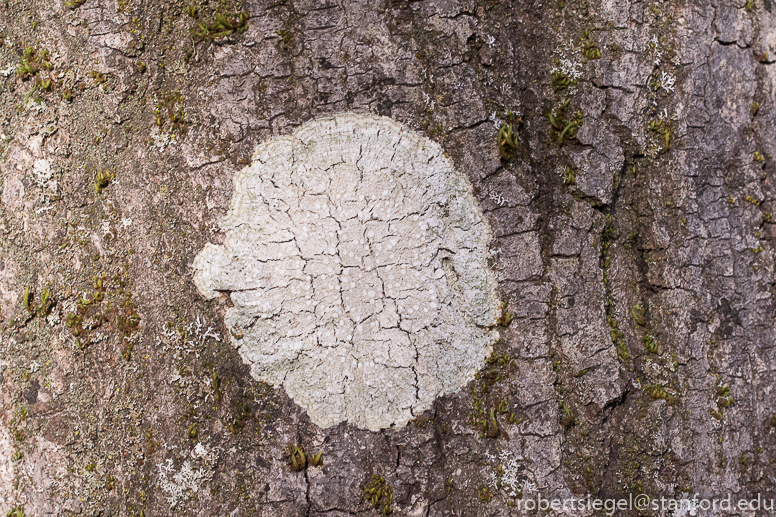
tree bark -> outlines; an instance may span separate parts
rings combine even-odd
[[[472,0],[404,1],[313,0],[165,2],[149,0],[6,1],[0,12],[0,182],[0,392],[0,511],[18,515],[168,515],[172,506],[185,515],[283,516],[527,514],[527,500],[566,500],[571,515],[593,515],[586,499],[673,498],[774,499],[776,452],[776,340],[774,334],[774,157],[776,153],[776,21],[771,0],[526,2]],[[255,380],[233,346],[223,318],[232,303],[227,293],[207,302],[192,283],[192,260],[207,243],[224,243],[219,224],[229,209],[235,174],[250,163],[256,145],[291,132],[311,119],[345,112],[384,115],[437,142],[469,181],[494,238],[489,254],[504,306],[498,342],[474,380],[404,425],[373,432],[347,422],[320,429],[282,387]],[[622,514],[641,515],[631,503]]]

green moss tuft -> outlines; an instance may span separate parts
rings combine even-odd
[[[546,115],[551,127],[551,137],[561,146],[565,140],[572,140],[576,138],[577,131],[582,125],[583,116],[581,111],[577,111],[573,118],[567,118],[566,113],[571,99],[567,99],[554,113],[548,107],[546,111]]]
[[[235,34],[241,34],[247,31],[249,15],[244,11],[239,13],[231,12],[217,12],[209,23],[200,23],[191,29],[191,36],[197,42],[208,40],[214,40]]]
[[[376,510],[382,515],[389,515],[392,513],[393,491],[392,487],[386,482],[385,478],[373,474],[370,480],[364,488],[361,500],[368,500]]]
[[[502,124],[498,132],[497,141],[499,154],[502,159],[510,161],[516,159],[520,150],[520,146],[517,134],[514,130],[512,124]]]

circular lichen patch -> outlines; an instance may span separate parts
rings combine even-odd
[[[429,407],[437,396],[459,390],[483,364],[498,336],[495,326],[499,310],[494,276],[486,265],[491,235],[465,176],[454,169],[439,145],[387,118],[349,113],[307,122],[290,136],[273,139],[258,146],[251,165],[236,174],[230,210],[221,225],[227,234],[224,245],[207,245],[194,260],[195,284],[208,300],[221,291],[229,292],[234,305],[224,318],[233,342],[255,378],[284,387],[288,394],[307,411],[314,424],[325,427],[345,421],[372,430],[403,424]]]

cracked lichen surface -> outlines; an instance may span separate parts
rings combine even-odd
[[[251,165],[236,174],[231,207],[221,226],[226,233],[225,245],[208,244],[194,260],[195,282],[202,294],[209,299],[228,291],[234,304],[224,317],[233,343],[256,378],[284,387],[290,396],[307,411],[312,421],[324,428],[345,421],[372,430],[404,424],[442,394],[456,391],[474,377],[499,335],[494,328],[499,309],[495,280],[486,263],[491,235],[464,175],[455,170],[439,145],[384,117],[343,114],[307,122],[290,136],[272,139],[257,148]]]

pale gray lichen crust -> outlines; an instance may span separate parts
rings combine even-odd
[[[231,340],[256,379],[282,386],[318,426],[326,427],[345,421],[369,430],[405,425],[409,419],[430,407],[436,397],[460,390],[483,364],[498,336],[495,326],[499,311],[495,277],[486,265],[491,234],[474,197],[468,179],[455,169],[439,145],[385,117],[347,113],[306,122],[291,135],[273,139],[258,146],[251,165],[236,174],[230,210],[220,225],[226,233],[224,245],[207,244],[194,260],[194,283],[207,299],[228,291],[234,304],[225,317]]]

